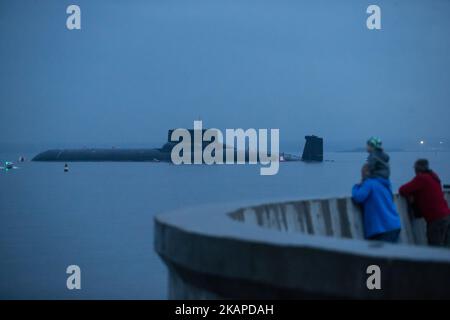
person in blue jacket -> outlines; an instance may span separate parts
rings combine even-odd
[[[401,222],[393,200],[393,196],[391,188],[391,184],[388,179],[377,177],[370,177],[370,170],[366,163],[362,169],[362,182],[354,186],[352,190],[352,197],[355,202],[361,204],[363,208],[363,221],[365,238],[371,240],[376,240],[394,243],[398,241],[401,228]]]

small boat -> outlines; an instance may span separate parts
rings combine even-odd
[[[6,170],[6,171],[14,169],[18,169],[18,167],[14,166],[14,163],[12,162],[6,161],[3,167],[0,167],[1,170]]]

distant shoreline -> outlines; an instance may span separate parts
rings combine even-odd
[[[415,152],[434,153],[446,153],[450,152],[450,150],[414,150],[394,149],[386,149],[384,150],[388,153],[402,153]],[[367,151],[363,148],[355,148],[357,149],[329,151],[331,152],[344,153],[366,153]]]

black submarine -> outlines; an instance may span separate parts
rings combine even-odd
[[[65,162],[128,162],[172,162],[171,155],[172,149],[178,142],[171,141],[171,136],[174,129],[168,130],[168,140],[161,148],[130,148],[126,149],[114,148],[94,148],[72,149],[51,149],[38,154],[31,161]],[[323,162],[323,139],[313,135],[310,136],[305,136],[306,140],[302,156],[300,157],[292,154],[280,153],[280,161],[294,161]],[[247,162],[250,157],[247,150],[244,155]],[[202,149],[203,149],[211,142],[202,142]],[[194,137],[194,129],[190,129],[191,137]],[[203,134],[207,129],[202,129]],[[224,144],[224,150],[228,147]],[[234,152],[237,154],[238,152],[235,148]],[[192,140],[192,149],[194,144]]]

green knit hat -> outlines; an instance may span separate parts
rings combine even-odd
[[[382,147],[382,141],[378,137],[374,137],[372,136],[367,140],[367,144],[377,149],[381,149]]]

